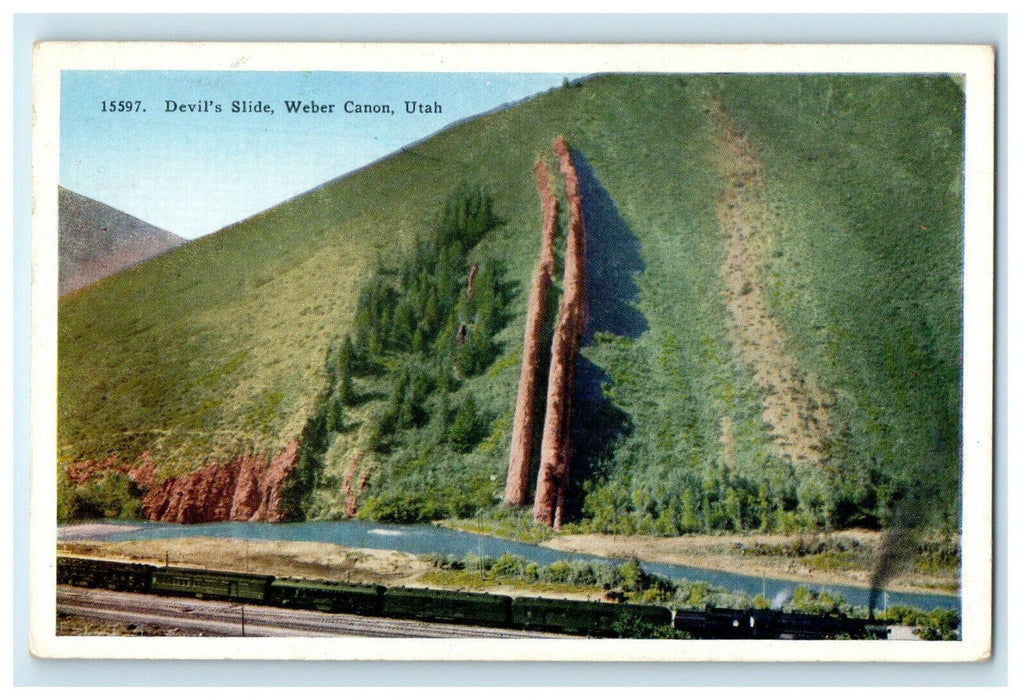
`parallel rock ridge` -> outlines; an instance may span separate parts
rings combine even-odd
[[[564,181],[569,210],[569,226],[565,256],[563,290],[552,346],[540,466],[533,512],[536,521],[558,529],[561,525],[564,493],[569,481],[570,431],[574,369],[585,324],[586,311],[585,280],[585,236],[577,174],[571,160],[571,156],[563,137],[558,137],[554,144],[554,149]]]
[[[513,431],[504,500],[506,505],[523,505],[527,502],[530,480],[534,426],[534,408],[536,392],[536,381],[546,322],[546,302],[551,288],[554,264],[553,247],[556,234],[558,205],[545,161],[540,157],[535,166],[542,209],[541,251],[530,293],[519,382],[513,424]]]

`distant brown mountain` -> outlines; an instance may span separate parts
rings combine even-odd
[[[93,283],[116,272],[126,269],[187,242],[182,238],[105,204],[63,188],[59,188],[59,294],[63,295]]]

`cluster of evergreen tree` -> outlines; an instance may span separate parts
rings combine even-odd
[[[478,265],[468,254],[499,221],[492,208],[492,200],[481,187],[463,189],[450,196],[429,239],[416,241],[412,251],[392,271],[381,265],[374,276],[360,289],[353,341],[347,335],[338,353],[336,385],[337,404],[353,403],[352,376],[371,372],[390,363],[394,380],[387,405],[372,430],[372,448],[388,453],[394,433],[427,426],[434,411],[438,438],[464,452],[471,448],[480,423],[472,398],[468,394],[454,411],[447,395],[459,388],[462,379],[482,373],[495,359],[498,349],[492,338],[505,326],[510,293],[504,282],[501,262],[489,259]]]
[[[603,532],[672,535],[692,533],[760,531],[789,533],[812,531],[829,531],[853,527],[882,528],[892,523],[890,509],[905,493],[883,472],[875,472],[853,484],[812,468],[796,470],[782,478],[772,473],[768,478],[731,473],[715,458],[700,476],[687,471],[671,475],[667,483],[641,477],[633,479],[620,474],[610,478],[599,478],[585,482],[580,528]]]
[[[794,512],[798,505],[795,493],[787,488],[784,493],[766,481],[758,481],[722,470],[710,469],[702,479],[686,470],[674,475],[667,481],[647,485],[616,480],[589,481],[584,484],[581,529],[622,534],[675,535],[690,533],[726,531],[765,531],[793,530],[801,527]],[[813,520],[817,515],[811,514],[808,519]]]
[[[652,472],[629,468],[641,458],[626,451],[621,454],[627,467],[603,473],[601,464],[582,484],[581,519],[572,526],[582,530],[622,534],[675,535],[694,533],[760,531],[789,533],[838,530],[851,527],[882,528],[893,523],[892,508],[906,495],[903,486],[882,470],[840,476],[812,465],[793,466],[774,456],[765,456],[764,462],[746,471],[731,469],[716,455],[689,462],[676,461],[676,455],[654,457],[665,460],[665,469]]]
[[[394,503],[396,498],[376,493],[383,484],[399,495],[420,467],[408,452],[433,450],[438,462],[468,453],[483,439],[487,423],[470,392],[462,389],[463,381],[481,373],[493,363],[500,349],[493,339],[509,320],[507,309],[512,293],[501,262],[492,259],[474,260],[472,252],[485,235],[499,224],[491,199],[482,187],[457,190],[446,202],[429,236],[420,238],[401,259],[378,263],[375,273],[358,289],[358,310],[352,330],[330,349],[326,363],[327,384],[317,409],[302,432],[298,472],[286,489],[290,504],[305,509],[301,495],[316,488],[332,433],[343,433],[357,426],[348,417],[349,409],[376,400],[382,403],[372,413],[366,434],[368,446],[380,456],[388,476],[381,476],[365,503],[376,511],[362,516],[388,520],[420,520],[453,510],[433,497],[432,503]],[[451,488],[437,490],[438,495],[456,492]],[[467,512],[466,503],[457,510]]]
[[[397,270],[389,270],[380,264],[376,273],[359,291],[351,358],[359,357],[373,362],[389,353],[411,353],[424,356],[448,355],[460,374],[470,376],[481,372],[494,358],[493,335],[505,325],[506,291],[502,282],[502,270],[499,261],[487,260],[476,272],[469,293],[468,280],[473,266],[468,254],[485,234],[499,223],[488,195],[480,188],[461,190],[450,197],[430,239],[416,241],[413,250],[400,263]],[[366,361],[363,370],[370,369]]]
[[[337,427],[329,422],[329,416],[335,404],[323,395],[314,413],[307,419],[299,439],[296,465],[282,487],[279,508],[287,520],[303,520],[311,502],[313,492],[319,481],[324,469],[324,456],[331,440],[331,434]]]

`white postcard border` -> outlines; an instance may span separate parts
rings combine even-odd
[[[730,45],[412,44],[47,42],[36,45],[33,68],[31,357],[30,362],[30,519],[29,644],[33,656],[69,658],[606,661],[970,661],[987,659],[991,649],[992,609],[993,260],[994,54],[989,46],[879,45]],[[73,638],[55,636],[56,444],[57,175],[59,158],[60,70],[84,70],[367,71],[454,72],[911,73],[964,73],[967,100],[965,181],[962,538],[962,640],[957,642],[793,641],[473,640]]]

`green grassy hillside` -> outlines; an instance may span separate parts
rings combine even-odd
[[[503,490],[528,292],[539,244],[540,214],[532,163],[563,133],[584,176],[590,270],[590,332],[580,365],[571,527],[620,532],[674,533],[715,529],[787,529],[886,524],[895,506],[925,482],[934,524],[955,527],[958,499],[962,93],[949,78],[600,76],[453,127],[388,159],[61,300],[59,312],[59,445],[62,464],[116,454],[129,462],[150,449],[160,477],[180,473],[247,451],[274,454],[301,437],[304,460],[289,494],[294,516],[340,517],[346,512],[345,479],[357,449],[367,488],[359,499],[362,516],[401,520],[453,517],[511,518],[497,506]],[[726,254],[717,205],[726,189],[716,111],[722,103],[762,165],[769,256],[758,261],[764,298],[802,370],[830,395],[831,425],[818,463],[784,458],[762,413],[766,393],[732,344],[720,266]],[[455,305],[430,338],[412,336],[428,301],[402,279],[410,271],[462,290],[471,261],[490,271],[491,299]],[[486,193],[497,220],[452,258],[418,251],[437,239],[448,201],[469,188]],[[393,298],[374,323],[397,332],[395,339],[368,352],[358,300]],[[448,341],[451,321],[466,322],[481,352],[470,362]],[[346,336],[357,343],[363,366],[339,369]]]

